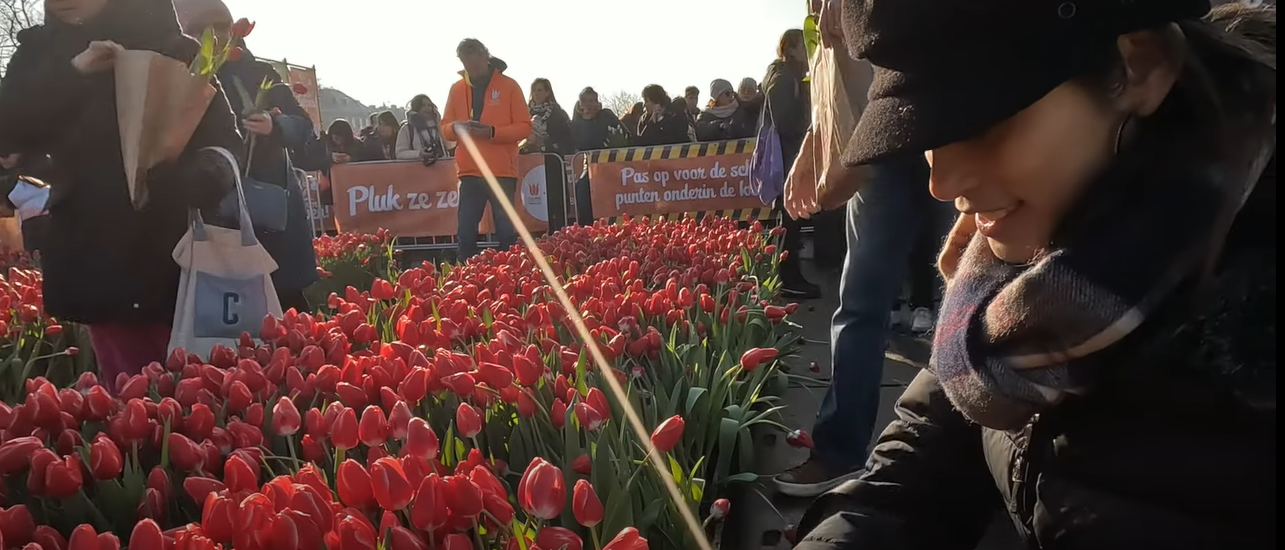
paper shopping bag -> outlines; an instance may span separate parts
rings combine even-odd
[[[207,76],[194,75],[184,63],[151,51],[129,50],[118,53],[115,63],[116,106],[122,154],[130,195],[135,209],[142,208],[147,200],[146,174],[148,170],[165,160],[174,160],[182,153],[211,102],[215,91]]]
[[[173,258],[181,266],[181,277],[169,349],[181,348],[190,353],[206,356],[215,345],[222,344],[233,348],[243,331],[258,336],[264,318],[269,315],[281,317],[283,313],[271,277],[278,265],[258,241],[245,206],[241,182],[238,175],[235,185],[240,207],[240,229],[228,229],[205,224],[198,210],[190,210],[190,228],[173,251]],[[217,148],[233,166],[234,172],[239,174],[234,158],[225,150]]]
[[[863,110],[871,76],[870,66],[852,58],[844,48],[821,48],[813,59],[812,78],[813,131],[817,141],[814,152],[815,171],[818,188],[824,188],[826,177],[840,159],[843,150],[853,133]]]

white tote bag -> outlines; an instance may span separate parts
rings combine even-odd
[[[173,257],[182,270],[169,349],[182,348],[205,358],[216,343],[234,347],[243,331],[257,338],[266,315],[281,317],[283,312],[270,275],[279,267],[257,240],[246,208],[239,168],[234,157],[223,148],[207,148],[222,154],[233,168],[240,212],[240,229],[235,230],[205,224],[199,210],[189,210],[190,228],[174,249]]]

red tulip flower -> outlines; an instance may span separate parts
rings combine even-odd
[[[123,471],[123,457],[119,449],[105,433],[99,433],[90,446],[89,459],[89,466],[91,474],[97,480],[117,479]]]
[[[44,447],[44,443],[37,437],[26,436],[12,439],[0,445],[0,476],[8,475],[20,472],[27,468],[32,454],[37,450]]]
[[[272,429],[275,434],[280,437],[284,437],[293,435],[298,432],[302,424],[302,420],[299,412],[292,399],[282,396],[273,408],[272,421]]]
[[[422,480],[414,497],[410,517],[411,523],[419,529],[432,532],[446,525],[448,521],[450,513],[443,489],[441,479],[435,474],[430,474]]]
[[[149,518],[141,521],[134,526],[129,541],[129,548],[132,550],[165,550],[165,540],[160,527],[156,522]]]
[[[378,536],[374,527],[369,521],[362,517],[348,515],[339,522],[337,529],[339,541],[338,550],[375,550],[379,547],[377,541]]]
[[[572,550],[583,550],[583,541],[576,533],[566,528],[554,526],[550,526],[541,529],[536,538],[536,545],[541,548],[546,548]]]
[[[786,437],[787,444],[793,447],[810,449],[814,448],[814,443],[809,433],[803,430],[795,430],[788,433]]]
[[[68,498],[76,494],[81,490],[83,483],[82,465],[79,455],[66,456],[61,460],[50,464],[46,467],[45,496],[55,499]]]
[[[180,433],[170,433],[168,439],[168,448],[170,460],[176,470],[183,472],[198,472],[205,466],[206,455],[199,445],[186,436]],[[250,487],[252,491],[258,484]]]
[[[675,415],[660,424],[651,435],[651,441],[658,451],[663,453],[671,451],[680,441],[685,427],[685,421],[680,415]]]
[[[369,474],[361,464],[352,459],[347,459],[338,467],[336,475],[336,483],[340,500],[346,505],[361,509],[369,508],[375,501],[371,478]]]
[[[753,348],[743,353],[740,360],[740,365],[745,372],[752,372],[761,366],[776,359],[780,351],[774,348]]]
[[[466,535],[459,533],[453,533],[446,536],[443,540],[442,544],[439,548],[442,550],[473,550],[474,546],[472,540]]]
[[[713,521],[717,521],[726,517],[730,510],[731,505],[729,500],[725,498],[719,498],[710,506],[710,519]]]
[[[335,447],[346,451],[347,450],[356,447],[359,442],[359,430],[356,415],[353,409],[344,406],[336,418],[331,429],[331,441]]]
[[[474,517],[481,513],[484,507],[481,489],[470,479],[462,474],[443,478],[442,492],[452,513],[458,515],[466,517]]]
[[[604,507],[596,492],[588,480],[581,479],[574,485],[573,496],[573,513],[577,522],[586,527],[593,527],[602,521],[604,516]]]
[[[587,476],[592,474],[592,462],[591,457],[587,454],[582,454],[572,460],[572,470],[578,474]]]
[[[536,457],[530,464],[520,480],[517,492],[518,505],[529,514],[542,519],[551,520],[558,517],[562,512],[565,505],[566,495],[565,479],[561,470],[542,458]]]
[[[631,526],[625,528],[614,538],[603,546],[602,550],[649,550],[647,540],[641,536],[636,528]]]
[[[369,448],[382,447],[388,438],[388,430],[387,419],[382,409],[378,406],[370,405],[362,413],[358,430],[359,439]]]
[[[36,527],[34,518],[26,506],[20,504],[7,508],[0,508],[0,532],[3,536],[3,541],[13,545],[24,544],[33,540]]]
[[[385,457],[376,460],[372,466],[370,473],[371,484],[375,499],[382,509],[386,511],[399,511],[405,509],[410,503],[413,497],[414,489],[407,478],[401,462],[395,458]]]
[[[467,439],[475,438],[482,430],[482,418],[475,407],[467,403],[461,403],[457,409],[456,416],[456,427],[461,436]]]
[[[595,431],[603,425],[608,419],[608,415],[584,401],[575,403],[574,412],[579,423],[588,431]]]
[[[415,417],[410,420],[404,449],[409,455],[429,460],[437,459],[440,448],[439,440],[436,434],[423,418]]]
[[[230,29],[230,33],[233,38],[244,38],[249,36],[255,27],[255,23],[245,18],[241,18],[236,21]]]
[[[67,550],[120,550],[121,547],[119,539],[113,534],[107,533],[98,534],[91,525],[83,524],[73,530],[66,546]]]

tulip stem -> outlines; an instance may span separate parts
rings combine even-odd
[[[480,526],[475,516],[473,520],[474,527],[473,532],[474,538],[477,544],[477,548],[486,548],[486,546],[483,542],[480,533]]]
[[[289,455],[296,469],[299,467],[299,461],[296,456],[293,442],[291,436],[286,438],[286,444],[288,449]]]
[[[599,534],[596,526],[590,526],[589,529],[591,536],[595,549],[600,550],[603,548],[601,543]]]

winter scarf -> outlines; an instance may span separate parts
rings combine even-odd
[[[734,99],[731,103],[720,106],[712,106],[707,108],[706,112],[719,119],[726,119],[732,116],[736,112],[739,107],[739,102]]]
[[[1027,265],[1008,265],[994,256],[985,238],[977,234],[966,248],[944,296],[930,363],[952,403],[970,420],[992,429],[1019,430],[1036,414],[1062,401],[1068,395],[1086,393],[1107,369],[1126,366],[1103,351],[1124,340],[1179,289],[1209,269],[1232,222],[1275,151],[1275,120],[1268,129],[1248,133],[1236,158],[1216,161],[1182,162],[1160,150],[1121,153],[1090,189],[1087,197],[1107,188],[1122,193],[1106,201],[1097,199],[1092,223],[1078,224],[1075,231],[1056,237],[1048,249]]]
[[[559,108],[556,103],[548,102],[538,103],[532,100],[529,104],[529,110],[532,116],[532,135],[536,136],[540,141],[547,141],[549,136],[548,131],[548,120]]]
[[[445,147],[440,127],[440,116],[434,111],[430,116],[417,112],[408,112],[407,121],[413,131],[412,136],[420,140],[421,150],[432,150],[438,158],[445,156]]]

